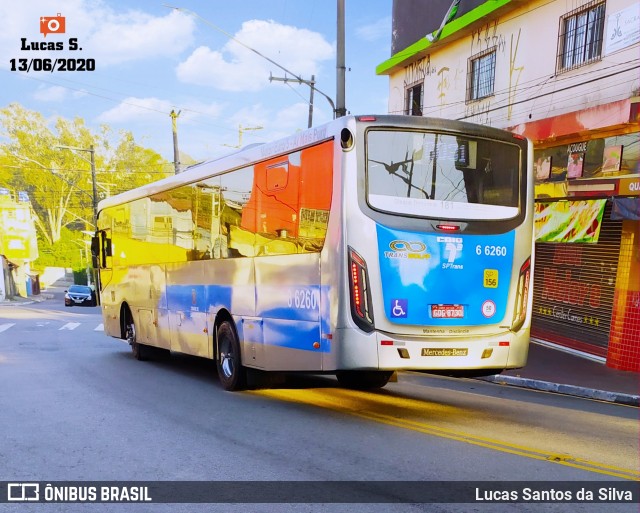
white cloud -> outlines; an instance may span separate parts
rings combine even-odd
[[[129,97],[124,100],[117,106],[104,112],[98,116],[97,121],[105,123],[129,123],[138,121],[147,122],[150,117],[157,119],[158,115],[165,116],[168,120],[171,110],[180,111],[179,120],[180,123],[187,123],[201,118],[210,119],[219,116],[222,107],[216,103],[206,104],[199,102],[192,103],[178,107],[168,101],[152,97],[146,98]]]
[[[307,30],[277,23],[273,21],[254,20],[243,23],[241,30],[234,35],[234,40],[229,41],[221,50],[213,50],[205,46],[199,47],[183,62],[176,67],[177,78],[186,83],[197,84],[228,91],[257,91],[268,86],[270,71],[276,76],[284,74],[282,70],[264,58],[235,41],[241,42],[296,74],[305,78],[318,73],[320,63],[333,57],[334,51],[333,46],[327,42],[321,34]]]
[[[159,113],[168,116],[172,108],[170,102],[156,98],[141,98],[129,97],[124,100],[117,106],[102,113],[97,118],[99,122],[108,123],[122,123],[134,121],[140,121],[142,118],[157,117]]]
[[[34,98],[41,101],[50,102],[60,102],[66,99],[67,93],[67,89],[63,87],[59,86],[54,86],[50,87],[40,87],[34,94]]]
[[[375,22],[367,25],[361,26],[356,29],[356,35],[361,39],[368,42],[372,42],[384,38],[388,39],[391,31],[391,17],[385,17]]]
[[[308,104],[302,103],[297,103],[282,109],[277,112],[275,122],[276,126],[284,128],[296,129],[307,128],[308,122],[308,113],[309,109]]]
[[[164,17],[157,17],[144,13],[132,11],[122,15],[109,15],[96,25],[96,29],[89,38],[88,45],[92,52],[100,54],[94,58],[102,65],[108,65],[137,60],[176,55],[188,47],[193,41],[193,32],[195,25],[193,18],[177,11],[172,11]]]
[[[50,0],[30,0],[26,2],[0,2],[0,18],[3,22],[0,38],[0,67],[7,68],[10,59],[26,58],[35,56],[42,57],[81,57],[94,59],[100,68],[115,64],[159,57],[176,56],[194,43],[195,20],[189,15],[173,10],[162,16],[155,16],[135,10],[117,12],[103,1],[66,0],[63,6],[56,7]],[[40,32],[39,16],[56,16],[59,12],[65,19],[65,34],[47,34],[45,38]],[[36,43],[63,42],[65,51],[21,51],[23,37],[27,46]],[[82,49],[74,52],[68,50],[68,38],[75,38]]]

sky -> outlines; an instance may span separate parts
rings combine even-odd
[[[137,143],[156,151],[169,161],[173,161],[172,110],[178,112],[177,129],[179,150],[199,162],[231,152],[239,145],[271,141],[308,127],[310,88],[305,84],[268,80],[288,76],[282,67],[308,81],[314,75],[317,89],[336,102],[336,62],[337,0],[23,0],[0,0],[0,19],[4,20],[0,37],[0,109],[14,102],[40,113],[53,124],[57,117],[81,117],[96,134],[105,123],[116,133],[120,130],[132,131]],[[392,0],[345,0],[346,49],[346,108],[351,114],[387,113],[388,77],[375,75],[376,66],[390,57]],[[313,126],[332,120],[333,113],[329,101],[316,91],[314,98]],[[36,71],[44,59],[58,60],[82,70],[53,71]]]

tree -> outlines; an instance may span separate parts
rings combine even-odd
[[[51,246],[61,239],[63,227],[86,229],[87,225],[91,225],[93,197],[89,156],[84,152],[60,149],[59,145],[81,148],[94,147],[97,182],[102,190],[111,195],[158,179],[171,174],[172,166],[154,151],[137,145],[131,132],[122,131],[113,145],[116,149],[111,152],[110,129],[104,125],[100,134],[94,134],[78,116],[72,120],[57,117],[51,129],[49,123],[40,113],[28,110],[15,102],[0,111],[0,124],[1,134],[7,142],[0,144],[0,186],[28,193],[35,213],[36,225],[43,239]]]
[[[152,150],[138,145],[130,131],[121,131],[116,147],[107,163],[108,173],[101,174],[101,179],[108,181],[111,194],[122,192],[160,179],[169,176],[174,173],[173,164],[163,159],[159,154]]]

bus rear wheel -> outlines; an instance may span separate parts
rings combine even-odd
[[[220,382],[225,390],[230,391],[243,390],[246,386],[246,371],[242,365],[241,360],[240,345],[234,328],[229,321],[223,321],[218,328],[217,333],[217,344],[216,365]]]
[[[338,371],[336,376],[340,385],[346,388],[363,390],[381,388],[385,386],[393,374],[393,371]]]

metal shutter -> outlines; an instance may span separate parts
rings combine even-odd
[[[556,243],[535,243],[535,263],[532,329],[534,335],[543,336],[553,342],[562,343],[562,339],[568,339],[602,348],[608,345],[620,246],[622,222],[610,220],[612,202],[608,201],[605,208],[599,239],[596,244]],[[553,336],[558,336],[558,340],[553,340]]]

